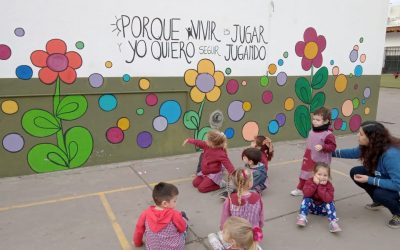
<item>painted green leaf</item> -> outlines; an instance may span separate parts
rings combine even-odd
[[[62,99],[58,107],[56,116],[61,119],[66,120],[73,120],[77,119],[83,115],[87,110],[88,105],[85,97],[81,95],[75,95],[71,96],[67,96]]]
[[[52,114],[47,111],[38,109],[33,109],[28,111],[23,115],[22,120],[22,126],[26,132],[33,136],[38,137],[46,137],[54,134],[61,129],[59,124],[56,118]]]
[[[69,168],[76,168],[82,166],[89,158],[92,152],[93,146],[93,139],[91,134],[86,128],[77,126],[79,127],[74,127],[67,130],[65,134],[65,144],[68,156],[69,162]]]
[[[184,123],[185,127],[191,130],[195,130],[198,129],[199,125],[199,116],[197,112],[190,110],[191,111],[187,111],[184,115]]]
[[[63,151],[55,145],[48,143],[44,144],[39,144],[34,146],[28,153],[28,162],[32,170],[38,173],[43,173],[56,171],[68,169],[68,161],[67,157]]]
[[[211,128],[209,127],[204,127],[198,132],[197,139],[201,140],[205,140],[206,135],[209,130],[211,130]]]
[[[310,112],[312,113],[319,108],[323,107],[324,106],[326,97],[324,92],[319,92],[317,93],[316,93],[312,100],[310,107]]]
[[[311,120],[310,113],[307,107],[303,105],[301,105],[297,107],[294,113],[294,118],[295,126],[298,132],[303,138],[307,138],[308,136],[308,134],[311,128]]]
[[[328,71],[327,67],[321,67],[312,78],[312,82],[311,87],[316,90],[324,87],[327,81],[328,77]]]
[[[306,104],[310,104],[311,100],[311,93],[312,91],[309,82],[306,78],[302,77],[301,77],[297,79],[295,85],[295,90],[296,94],[301,101]]]

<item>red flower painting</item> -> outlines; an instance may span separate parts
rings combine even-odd
[[[67,48],[66,44],[63,40],[57,39],[52,39],[47,42],[46,47],[46,51],[41,50],[37,50],[31,53],[31,60],[32,64],[36,66],[41,68],[38,74],[41,81],[45,84],[49,85],[54,83],[58,77],[65,83],[70,84],[74,83],[77,77],[76,71],[75,70],[81,67],[82,63],[81,56],[77,52],[71,51],[67,52]]]

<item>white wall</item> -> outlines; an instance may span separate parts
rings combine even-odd
[[[43,50],[47,41],[53,38],[60,38],[67,42],[68,50],[79,51],[85,63],[78,72],[79,77],[87,76],[96,71],[106,76],[120,76],[126,73],[136,76],[183,76],[184,71],[189,68],[195,68],[199,59],[207,57],[214,61],[217,69],[223,70],[230,66],[233,75],[263,75],[269,63],[276,63],[282,56],[283,52],[287,51],[289,55],[283,67],[288,75],[300,75],[305,73],[300,66],[301,58],[296,56],[294,49],[297,41],[303,40],[303,33],[306,28],[312,26],[317,30],[318,35],[324,35],[327,41],[327,47],[323,53],[324,65],[328,65],[330,60],[341,66],[341,72],[346,73],[352,72],[354,66],[349,63],[348,56],[354,45],[359,44],[361,52],[366,54],[368,59],[364,65],[364,75],[380,74],[381,66],[375,62],[380,61],[383,52],[388,1],[376,0],[352,0],[321,1],[317,0],[250,0],[246,1],[240,0],[221,1],[211,0],[149,0],[143,1],[123,0],[117,1],[101,0],[93,1],[71,0],[67,1],[55,0],[51,1],[45,0],[28,1],[24,0],[13,0],[1,5],[3,9],[0,18],[0,44],[8,44],[12,50],[12,59],[0,61],[0,78],[15,77],[15,69],[18,65],[25,64],[31,65],[29,57],[33,50]],[[176,18],[174,22],[175,36],[177,44],[181,42],[186,45],[192,42],[196,51],[189,64],[182,54],[178,59],[169,58],[158,61],[148,52],[144,58],[136,59],[131,63],[125,63],[132,59],[132,50],[128,44],[136,40],[128,30],[125,37],[112,31],[116,26],[121,27],[119,20],[121,15],[147,17],[151,20],[157,17],[168,20]],[[235,24],[252,27],[263,27],[263,37],[267,43],[254,41],[242,45],[265,47],[267,56],[264,60],[239,60],[235,61],[224,59],[228,54],[229,44],[236,46],[241,43],[232,43],[231,39],[235,29]],[[214,21],[216,25],[215,35],[221,42],[212,39],[200,40],[188,39],[186,30],[191,20]],[[200,46],[218,46],[220,55],[214,54],[208,55],[200,54]],[[26,33],[23,37],[14,36],[14,28],[23,27]],[[84,50],[77,50],[74,45],[78,41],[82,41],[86,44]],[[104,67],[104,63],[109,60],[113,62],[113,67],[109,69]],[[142,38],[149,46],[154,40],[150,41],[146,38]],[[364,42],[360,45],[359,38],[364,37]],[[36,75],[38,68],[32,67]]]
[[[385,43],[385,47],[393,47],[400,46],[400,32],[390,32],[392,33],[387,33],[386,36]]]

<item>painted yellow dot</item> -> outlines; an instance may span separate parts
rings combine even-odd
[[[111,68],[113,65],[111,61],[106,61],[105,64],[106,69],[107,68]]]
[[[270,64],[268,68],[268,72],[271,74],[275,74],[276,70],[277,70],[277,66],[274,64]]]
[[[367,115],[370,113],[370,109],[371,108],[367,107],[364,109],[364,113]]]
[[[347,81],[348,83],[346,76],[343,74],[339,74],[335,80],[335,88],[337,92],[341,93],[345,91],[347,87]]]
[[[248,112],[249,111],[251,110],[252,106],[250,102],[246,101],[247,102],[244,102],[242,106],[244,111]]]
[[[117,123],[117,125],[120,129],[124,131],[128,129],[130,126],[130,122],[128,118],[124,117],[122,118],[120,118]]]
[[[317,55],[318,51],[318,47],[317,43],[313,42],[308,42],[305,47],[304,50],[304,56],[308,59],[310,60],[315,58]]]
[[[148,79],[143,78],[139,80],[139,85],[140,89],[145,90],[146,90],[150,87],[150,83]]]
[[[13,114],[17,112],[19,108],[17,103],[15,101],[11,100],[7,100],[3,102],[1,106],[2,111],[7,114]]]
[[[289,111],[293,109],[294,107],[294,99],[290,97],[286,99],[284,105],[285,110],[288,110]]]

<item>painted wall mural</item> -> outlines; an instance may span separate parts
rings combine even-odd
[[[210,128],[209,115],[218,108],[225,118],[221,129],[229,140],[230,147],[247,145],[257,134],[265,134],[274,140],[305,139],[311,127],[311,114],[319,107],[326,106],[332,109],[333,128],[336,134],[356,132],[362,121],[375,118],[379,87],[379,74],[370,66],[375,64],[366,58],[375,58],[376,45],[364,37],[376,36],[376,30],[372,29],[354,35],[339,43],[335,33],[315,21],[302,26],[295,34],[273,33],[271,26],[282,20],[264,16],[249,26],[239,15],[232,24],[213,21],[209,18],[198,19],[194,17],[153,17],[137,14],[110,16],[111,28],[106,28],[115,40],[111,51],[97,49],[102,40],[78,39],[60,28],[52,26],[59,36],[33,34],[33,28],[18,26],[12,27],[12,32],[0,36],[0,67],[7,70],[0,72],[0,135],[2,142],[0,157],[9,165],[0,164],[0,177],[63,170],[114,162],[193,152],[194,148],[180,148],[181,141],[187,137],[203,139]],[[267,5],[271,15],[282,16],[275,7]],[[30,40],[37,40],[34,48],[29,44]],[[103,46],[111,47],[108,40]],[[236,1],[239,14],[240,1]]]

